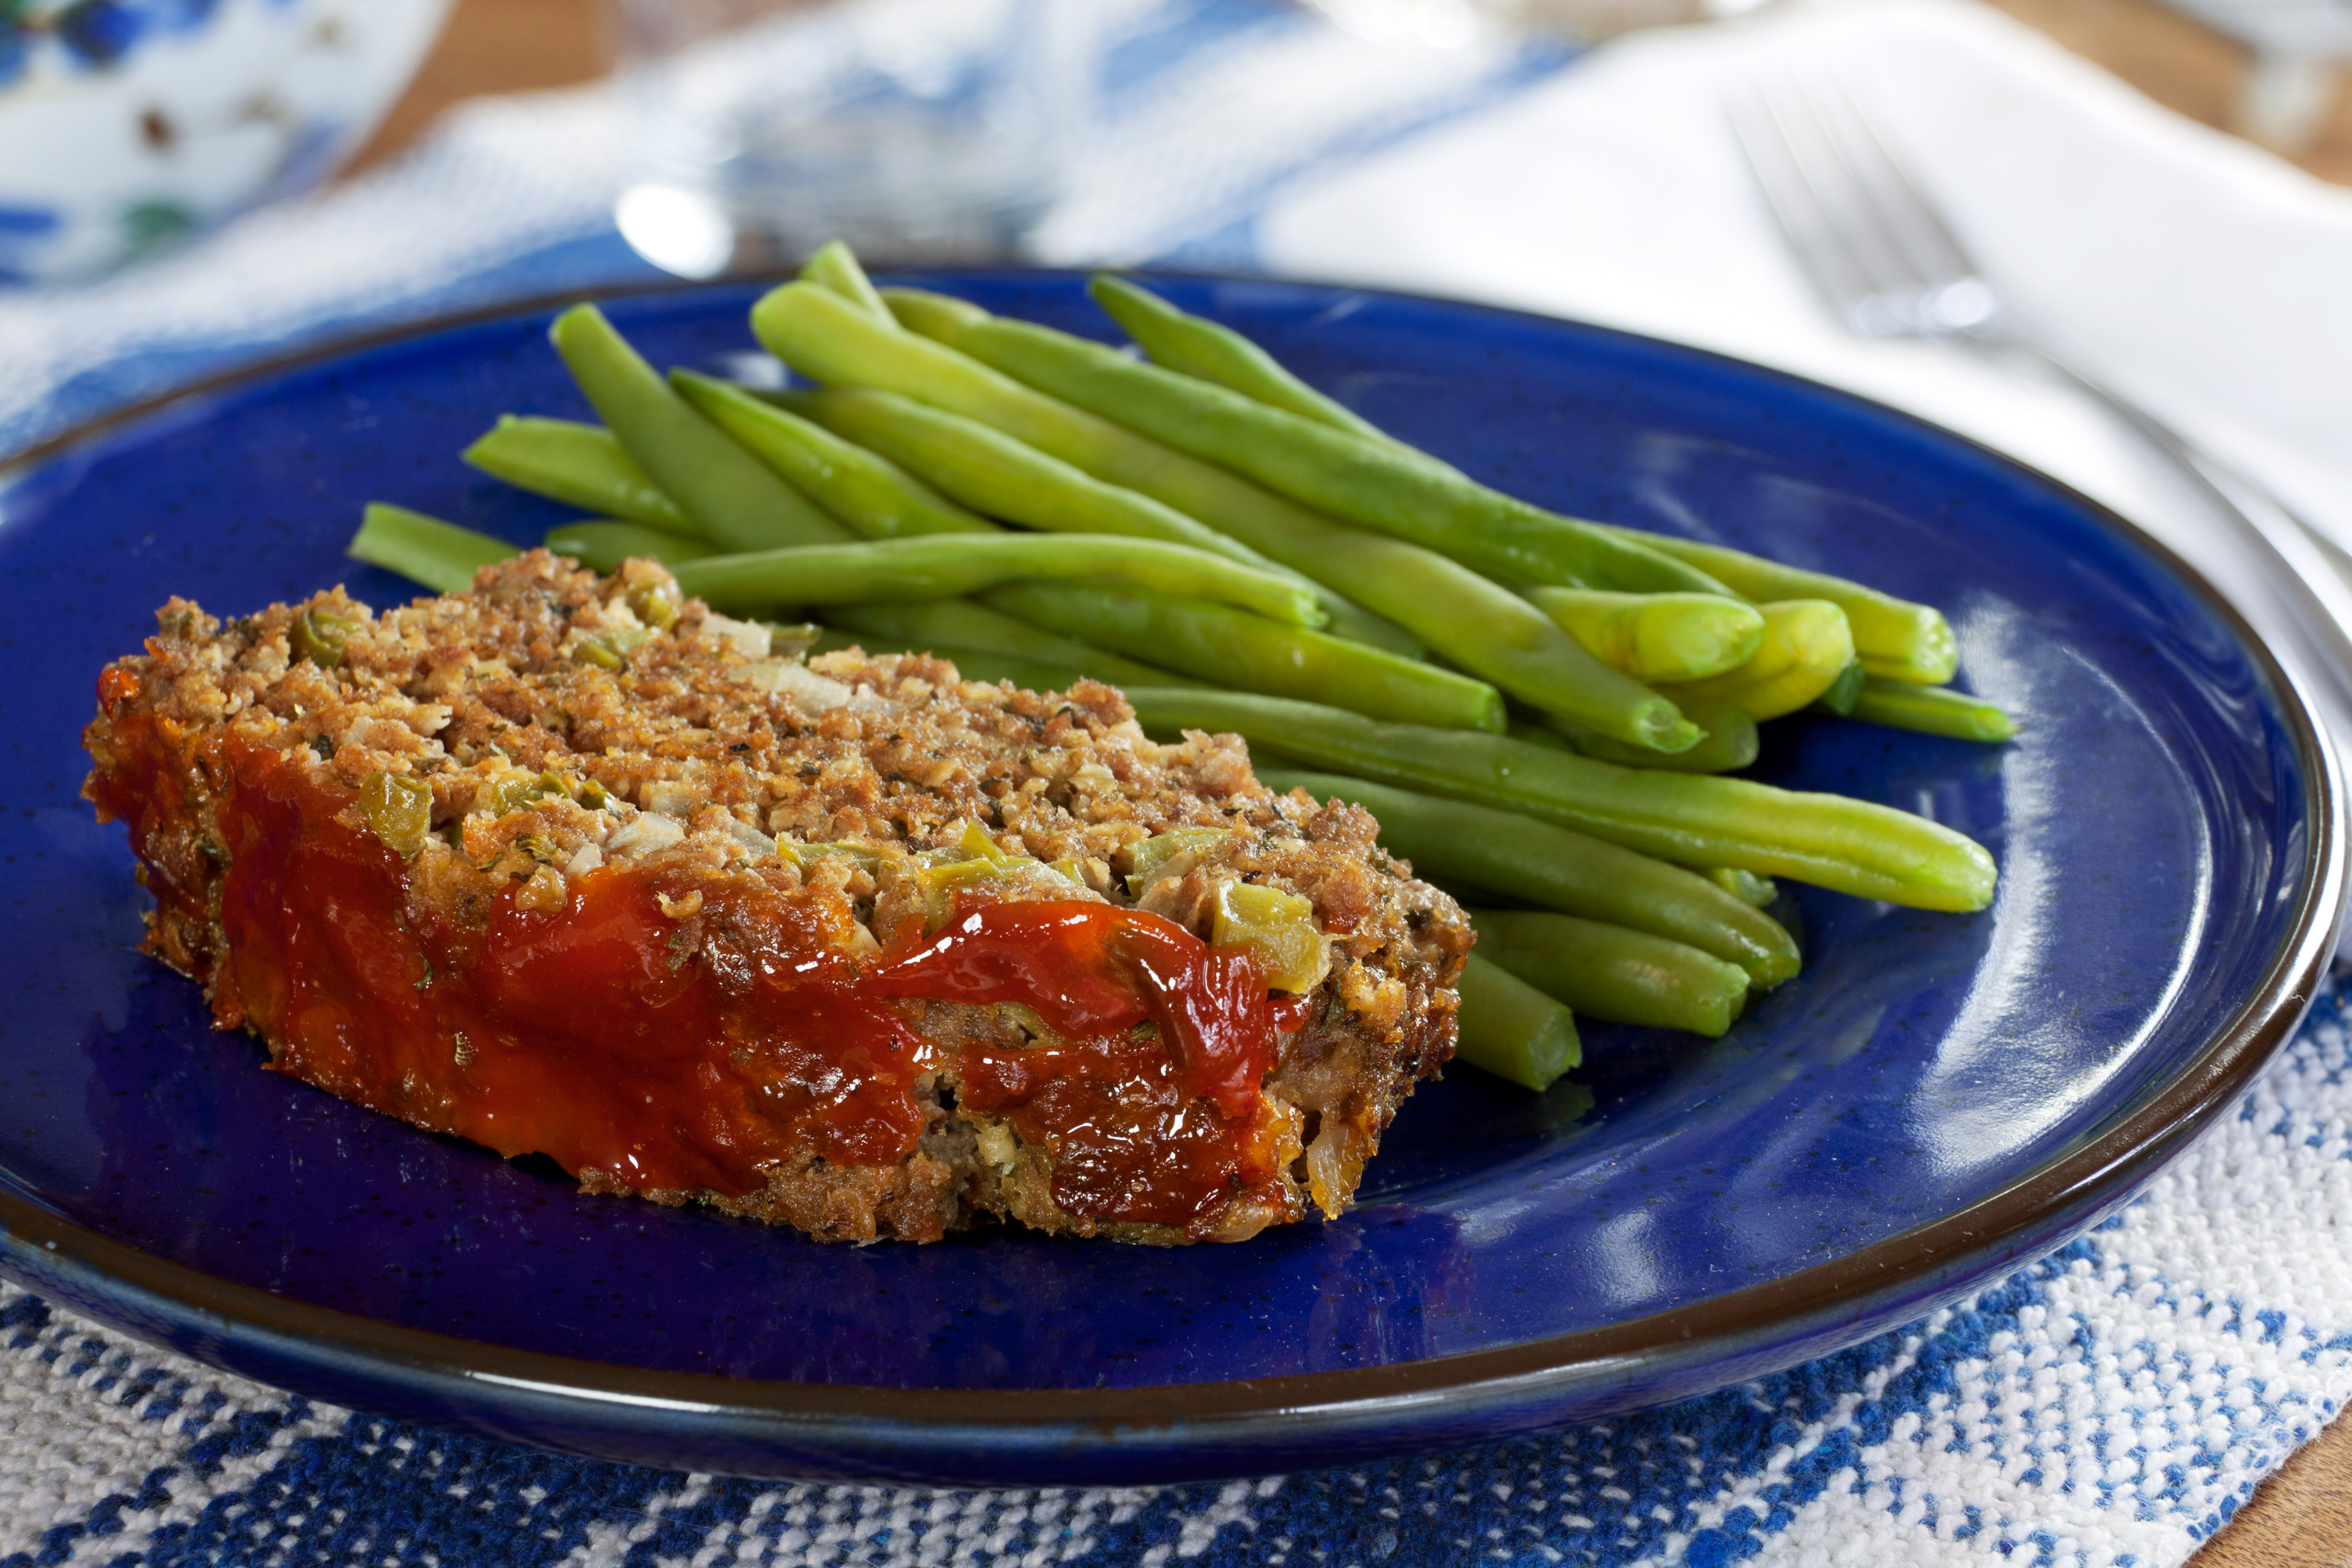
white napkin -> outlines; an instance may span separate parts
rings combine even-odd
[[[2231,586],[2210,514],[2175,474],[2080,395],[1954,349],[1849,337],[1799,273],[1742,158],[1721,104],[1727,89],[1760,78],[1833,75],[1850,88],[2036,336],[2260,480],[2338,542],[2352,548],[2352,196],[2237,141],[2179,118],[1995,11],[1958,0],[1823,0],[1747,24],[1633,35],[1498,108],[1286,193],[1258,222],[1260,255],[1274,271],[1461,297],[1597,321],[1706,346],[1853,389],[1948,426],[2070,482],[2154,531]]]

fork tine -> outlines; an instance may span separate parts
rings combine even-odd
[[[1998,302],[1958,240],[1913,182],[1843,82],[1818,93],[1785,81],[1775,90],[1754,86],[1744,98],[1726,100],[1736,134],[1798,258],[1849,329],[1867,336],[1990,333]]]
[[[1783,120],[1759,86],[1727,95],[1723,105],[1754,176],[1801,268],[1836,316],[1847,318],[1877,290],[1869,271],[1829,215],[1828,205],[1789,134]]]
[[[1840,136],[1822,113],[1816,99],[1795,83],[1785,83],[1774,117],[1823,210],[1825,221],[1836,229],[1868,283],[1873,300],[1916,291],[1923,283],[1900,244],[1896,243],[1876,210],[1873,191],[1860,176]]]
[[[1955,234],[1919,190],[1844,81],[1832,79],[1826,91],[1811,100],[1817,116],[1839,146],[1842,158],[1869,198],[1869,205],[1892,243],[1905,254],[1919,283],[1931,286],[1977,276],[1979,269]]]
[[[2293,634],[2289,647],[2326,682],[2331,725],[2352,712],[2352,598],[2314,540],[2323,536],[2252,479],[2202,451],[2151,414],[2041,348],[2013,322],[2001,321],[1997,295],[1935,205],[1915,183],[1844,83],[1836,82],[1838,101],[1828,107],[1785,83],[1780,96],[1799,105],[1777,105],[1761,83],[1726,96],[1723,103],[1752,170],[1802,269],[1850,329],[1865,335],[1901,335],[2020,349],[2134,428],[2213,505],[2216,517],[2235,533],[2253,574],[2257,620]],[[2249,510],[2237,491],[2261,503]],[[2340,950],[2352,958],[2352,934]]]
[[[1827,92],[1810,100],[1824,132],[1837,143],[1842,163],[1853,182],[1859,209],[1867,214],[1893,254],[1901,256],[1908,279],[1878,305],[1895,319],[1862,330],[1903,331],[1930,337],[2000,335],[1999,300],[1956,234],[1906,172],[1881,132],[1843,82],[1832,80],[1834,101]]]

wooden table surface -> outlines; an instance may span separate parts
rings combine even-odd
[[[458,100],[482,93],[558,87],[591,80],[608,70],[614,47],[604,0],[457,0],[446,30],[414,84],[353,166],[379,162],[415,140],[441,110]],[[2250,60],[2244,48],[2148,0],[1992,0],[2002,9],[2116,74],[2162,104],[2205,123],[2230,130]],[[2192,1559],[2193,1568],[2352,1568],[2352,1422],[2333,1426],[2277,1470],[2228,1527]],[[2294,161],[2322,177],[2352,185],[2352,83],[2345,83],[2317,139]]]

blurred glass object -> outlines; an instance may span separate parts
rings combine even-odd
[[[688,278],[794,261],[834,237],[886,261],[1014,259],[1060,188],[1066,159],[1090,118],[1096,0],[618,0],[625,83],[635,130],[614,219],[627,241],[653,264]]]
[[[167,248],[241,211],[320,183],[364,142],[407,84],[439,30],[450,0],[0,0],[0,282],[54,281],[90,276]]]
[[[2252,56],[2238,95],[2233,130],[2289,157],[2305,153],[2317,144],[2352,65],[2352,4],[2345,0],[2166,0],[2168,5],[2248,47]]]
[[[1589,42],[1644,27],[1722,20],[1759,10],[1772,0],[1308,0],[1312,5],[1349,30],[1377,40],[1409,39],[1437,47],[1452,47],[1499,32],[1522,31],[1546,32]]]

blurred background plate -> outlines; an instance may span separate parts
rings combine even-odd
[[[1286,284],[1168,279],[1173,300],[1235,324],[1366,415],[1506,489],[1571,512],[1701,534],[1938,604],[1958,630],[1965,681],[2022,717],[2023,736],[1998,750],[1819,719],[1776,724],[1758,776],[1917,810],[1983,841],[2001,863],[2000,900],[1978,917],[1925,914],[1805,890],[1808,968],[1718,1041],[1593,1026],[1583,1084],[1534,1098],[1463,1068],[1406,1106],[1351,1215],[1226,1247],[1154,1252],[990,1231],[928,1247],[835,1248],[714,1215],[579,1195],[553,1170],[424,1134],[261,1071],[254,1041],[208,1030],[197,989],[135,953],[142,900],[120,827],[98,828],[78,795],[92,678],[175,592],[231,615],[341,580],[379,605],[412,590],[340,554],[363,500],[390,498],[527,542],[562,513],[469,473],[455,454],[501,411],[585,415],[532,312],[425,333],[172,402],[19,467],[0,496],[0,582],[16,670],[0,834],[15,992],[0,1028],[0,1270],[69,1307],[243,1373],[356,1405],[577,1451],[704,1470],[966,1482],[1120,1481],[1260,1471],[1501,1436],[1658,1403],[1796,1363],[1909,1320],[2060,1244],[2122,1203],[2218,1115],[2298,1020],[2326,961],[2342,879],[2337,789],[2298,699],[2212,594],[2124,521],[2009,461],[1876,405],[1703,353],[1598,329],[1406,298]],[[751,286],[625,299],[613,317],[656,362],[742,369]],[[916,277],[1005,312],[1099,332],[1075,275],[1010,272]]]
[[[0,6],[0,283],[79,278],[171,247],[237,213],[316,185],[363,143],[400,97],[439,31],[451,0],[22,0]]]

